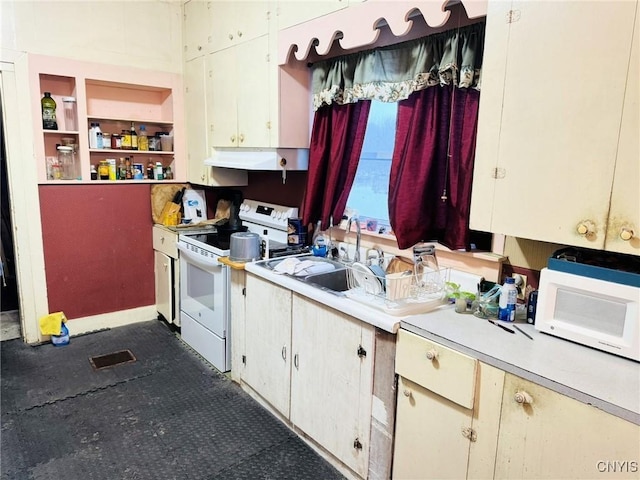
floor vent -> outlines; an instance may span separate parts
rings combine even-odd
[[[128,350],[123,350],[116,352],[112,353],[103,355],[90,357],[89,360],[94,369],[98,370],[122,364],[129,363],[137,361],[136,360],[132,353]]]

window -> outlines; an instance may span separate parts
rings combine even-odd
[[[384,232],[389,230],[388,197],[389,179],[396,129],[397,103],[391,103],[376,101],[372,101],[362,150],[354,182],[347,203],[347,216],[358,215],[362,220],[366,220],[367,229],[371,231]]]

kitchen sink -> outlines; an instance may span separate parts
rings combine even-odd
[[[333,271],[309,275],[303,278],[304,282],[321,289],[335,293],[344,292],[349,290],[348,271],[346,268],[342,267],[341,268]]]

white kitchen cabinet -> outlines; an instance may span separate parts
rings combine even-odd
[[[209,148],[207,104],[208,104],[207,81],[210,72],[206,70],[207,64],[206,57],[201,56],[185,62],[184,80],[185,84],[185,116],[187,151],[187,178],[190,183],[211,186],[235,186],[247,184],[247,176],[246,172],[235,170],[210,167],[204,165],[204,160],[211,155]]]
[[[638,200],[638,94],[637,53],[632,57],[632,39],[637,16],[637,2],[594,2],[587,7],[576,2],[488,2],[483,72],[471,213],[471,228],[537,240],[593,248],[640,253],[640,240],[614,241],[622,224],[630,226],[638,236],[640,208]],[[607,221],[616,232],[607,232]],[[605,241],[605,233],[613,239]]]
[[[243,357],[245,353],[245,298],[246,276],[245,271],[231,268],[230,273],[231,281],[230,292],[231,334],[231,379],[240,384],[244,371],[244,364]]]
[[[631,254],[640,252],[640,144],[638,140],[640,107],[640,60],[640,17],[640,9],[637,9],[631,57],[622,115],[619,145],[611,199],[611,207],[606,231],[605,250]],[[632,233],[632,238],[625,239]]]
[[[206,184],[207,170],[203,162],[208,155],[207,121],[205,104],[206,94],[206,84],[205,57],[201,56],[192,60],[185,62],[184,78],[185,86],[185,118],[187,149],[187,178],[189,182],[197,184]]]
[[[185,62],[195,59],[204,55],[209,52],[212,28],[211,2],[203,0],[191,0],[184,3],[183,8],[183,24],[189,26],[189,28],[183,28],[183,54]]]
[[[244,43],[265,35],[269,32],[269,26],[272,15],[271,9],[273,2],[269,0],[249,1],[242,2],[225,0],[219,1],[209,1],[209,12],[211,27],[209,40],[210,46],[210,51],[218,51]]]
[[[277,0],[275,9],[277,25],[278,29],[284,29],[325,15],[349,6],[349,0],[327,0],[323,1],[303,0]]]
[[[497,449],[495,479],[532,479],[637,478],[640,465],[640,426],[631,423],[590,406],[513,375],[506,374]]]
[[[292,315],[292,345],[293,363],[291,379],[291,422],[362,477],[366,479],[369,457],[375,328],[323,305],[294,293]]]
[[[402,479],[449,478],[492,478],[495,464],[496,444],[504,377],[504,372],[443,346],[401,329],[398,334],[396,357],[396,371],[399,376],[393,474],[393,478]]]
[[[269,37],[265,35],[234,47],[212,53],[207,58],[207,118],[209,125],[209,145],[213,147],[270,147],[270,105],[269,93],[271,89],[269,82]]]
[[[291,322],[292,292],[287,289],[252,275],[247,275],[246,282],[245,317],[245,359],[243,380],[273,407],[285,417],[289,418],[289,409],[291,377]]]
[[[180,325],[179,304],[179,266],[177,245],[178,235],[174,232],[161,226],[157,225],[153,227],[152,238],[154,253],[155,290],[156,306],[157,311],[168,323],[172,323],[178,326]]]

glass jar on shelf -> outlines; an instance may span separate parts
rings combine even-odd
[[[61,180],[72,180],[81,179],[79,166],[77,163],[75,153],[73,147],[61,145],[57,147],[58,155],[58,164],[60,165],[62,173]]]

